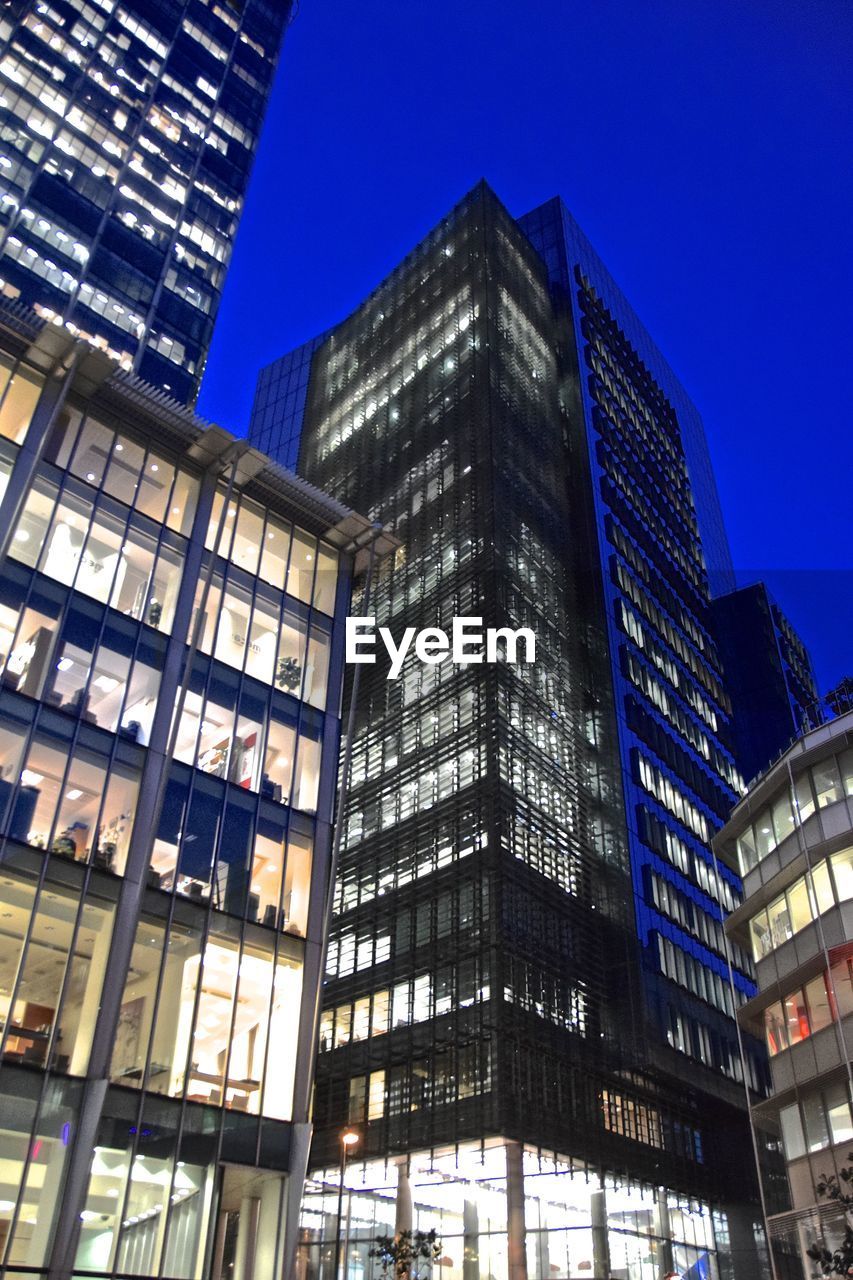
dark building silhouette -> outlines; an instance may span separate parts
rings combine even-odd
[[[291,4],[289,0],[131,0],[78,3],[11,0],[0,9],[0,287],[6,295],[38,307],[44,316],[61,318],[80,335],[101,346],[125,367],[183,402],[195,401]]]
[[[741,899],[734,861],[714,859],[709,843],[741,791],[730,742],[730,702],[710,625],[708,565],[731,586],[726,543],[699,417],[560,200],[516,222],[482,183],[437,226],[345,322],[261,374],[249,438],[317,483],[394,530],[403,548],[375,573],[368,613],[399,637],[404,627],[450,627],[453,616],[481,616],[485,626],[529,627],[538,636],[535,664],[425,664],[410,656],[396,681],[382,663],[362,670],[320,1041],[311,1183],[303,1217],[307,1275],[331,1276],[339,1134],[347,1122],[361,1134],[349,1175],[348,1257],[364,1264],[372,1235],[417,1224],[440,1227],[444,1253],[464,1276],[625,1276],[755,1274],[750,1147],[734,1013],[754,991],[751,960],[737,948],[730,982],[721,920]],[[767,1077],[762,1048],[745,1040],[749,1089],[760,1095]]]
[[[746,780],[754,779],[799,735],[818,711],[818,695],[810,655],[763,582],[758,582],[718,597],[711,603],[714,627],[733,704],[733,728],[739,769]]]

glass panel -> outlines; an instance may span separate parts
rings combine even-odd
[[[246,673],[268,684],[273,683],[279,626],[279,612],[277,606],[258,597],[255,603],[252,617],[246,663]]]
[[[138,657],[134,666],[121,723],[124,736],[143,745],[148,745],[159,686],[160,671],[147,664]]]
[[[311,631],[303,692],[303,698],[310,704],[321,709],[325,708],[331,641],[330,635],[316,627],[312,627]]]
[[[57,1215],[63,1192],[66,1160],[70,1149],[65,1136],[76,1123],[80,1102],[78,1090],[68,1081],[54,1080],[47,1083],[40,1118],[36,1120],[36,1103],[28,1098],[6,1094],[2,1135],[4,1161],[4,1198],[0,1212],[0,1230],[13,1232],[6,1241],[6,1265],[27,1268],[19,1273],[3,1270],[8,1278],[47,1274],[29,1269],[45,1264],[49,1258]],[[11,1221],[16,1199],[19,1203],[17,1220],[13,1228]]]
[[[802,990],[798,990],[787,997],[784,1003],[786,1023],[789,1043],[793,1045],[809,1037],[810,1031],[807,1010]]]
[[[229,800],[224,815],[218,855],[213,900],[214,907],[242,917],[246,912],[249,887],[249,861],[254,811],[254,804],[250,801],[232,796]],[[253,921],[257,915],[257,897],[249,905],[249,916]]]
[[[239,962],[239,946],[237,938],[220,932],[210,936],[205,948],[191,1055],[191,1064],[187,1080],[187,1096],[190,1100],[221,1105],[226,1081],[226,1070]],[[183,1007],[191,1008],[198,983],[197,966],[187,966],[181,1000]]]
[[[212,581],[206,597],[204,612],[202,615],[203,621],[199,634],[198,645],[202,652],[211,653],[221,597],[221,579],[217,574]],[[200,580],[196,589],[192,622],[188,639],[192,639],[198,619],[204,593],[204,582]]]
[[[29,994],[35,1000],[36,992],[20,988],[13,1006],[16,981],[35,901],[35,884],[4,867],[1,882],[5,909],[9,914],[0,938],[0,1031],[8,1029],[6,1052],[12,1060],[24,1061],[26,1052],[30,1051],[29,1057],[43,1063],[46,1055],[46,1039],[35,1035],[38,1023],[29,1026],[30,1019],[25,1008]]]
[[[280,830],[262,819],[259,824],[259,830],[255,840],[251,880],[251,891],[257,901],[257,910],[254,918],[269,927],[276,927],[278,922],[284,852],[283,843]]]
[[[784,896],[768,906],[768,914],[773,948],[779,946],[792,937],[793,933],[787,901]]]
[[[98,815],[106,784],[107,770],[104,762],[87,752],[81,751],[72,759],[64,785],[50,851],[79,860],[87,860],[97,843]]]
[[[88,709],[97,725],[112,732],[117,728],[121,707],[125,692],[130,668],[130,659],[102,644],[98,650],[89,687]]]
[[[772,809],[772,820],[777,844],[781,842],[794,831],[794,820],[791,800],[787,791],[774,802]]]
[[[812,871],[812,884],[816,902],[817,914],[821,914],[835,905],[835,900],[830,879],[828,863],[822,860]]]
[[[149,584],[153,571],[157,544],[154,538],[138,529],[130,526],[122,543],[122,567],[116,578],[110,604],[128,617],[148,621],[151,615],[151,596],[149,592]]]
[[[338,570],[338,555],[322,543],[319,543],[317,572],[314,593],[314,608],[331,616],[334,612]]]
[[[295,753],[296,734],[294,725],[285,722],[274,712],[269,721],[262,782],[262,794],[279,803],[289,803]]]
[[[290,611],[286,611],[281,626],[275,683],[278,688],[297,697],[300,696],[305,658],[307,635],[307,624]]]
[[[307,812],[316,812],[321,756],[321,744],[319,740],[309,737],[304,732],[300,734],[292,801],[293,806]]]
[[[853,848],[849,848],[832,855],[831,860],[834,880],[839,901],[845,901],[853,898]]]
[[[741,876],[743,876],[757,865],[757,856],[752,826],[746,828],[737,841],[737,849]]]
[[[47,692],[46,701],[73,714],[81,715],[88,719],[91,714],[86,689],[93,663],[99,628],[97,622],[74,610],[71,614],[64,630],[65,635],[74,635],[75,643],[65,638],[61,645],[58,659],[55,665],[51,687]]]
[[[845,957],[834,962],[831,967],[831,977],[837,1011],[839,1018],[847,1018],[853,1011],[853,960]]]
[[[846,1083],[840,1081],[838,1084],[830,1086],[825,1090],[824,1100],[830,1128],[831,1140],[833,1144],[849,1142],[853,1136],[853,1124],[849,1102],[848,1089]]]
[[[244,497],[240,503],[230,560],[252,576],[257,572],[260,548],[263,539],[264,519],[263,509],[252,503]]]
[[[221,788],[196,777],[193,784],[180,856],[177,891],[197,900],[206,899],[210,896],[213,866],[220,820],[223,806]]]
[[[771,813],[768,808],[760,814],[754,825],[757,855],[760,860],[769,854],[776,846],[776,839],[773,830]]]
[[[75,587],[79,590],[103,603],[108,603],[112,593],[114,605],[121,594],[121,587],[128,573],[127,546],[124,541],[126,521],[104,511],[96,511],[91,529],[81,556]],[[115,607],[124,608],[119,603]]]
[[[183,568],[183,555],[177,550],[167,545],[161,545],[155,567],[146,603],[144,621],[168,634],[171,630]]]
[[[249,593],[232,585],[226,587],[221,608],[214,653],[215,657],[233,667],[242,669],[248,636],[251,602]]]
[[[282,936],[279,941],[279,952],[276,962],[266,1070],[264,1074],[263,1115],[284,1120],[292,1118],[293,1084],[297,1045],[297,1038],[293,1033],[299,1014],[302,980],[301,944],[289,943]]]
[[[44,573],[68,586],[73,584],[93,512],[91,503],[75,495],[66,494],[62,502],[58,505],[48,537],[41,555],[39,566]]]
[[[280,590],[284,589],[291,534],[291,528],[289,524],[270,516],[267,521],[264,537],[259,573],[260,577]]]
[[[805,1155],[806,1151],[805,1141],[800,1113],[797,1104],[793,1104],[780,1110],[780,1120],[784,1150],[787,1161]]]
[[[208,696],[198,735],[198,768],[217,777],[226,778],[229,752],[231,746],[234,730],[234,711],[213,701],[212,697]],[[186,704],[189,706],[189,695]]]
[[[21,787],[16,808],[21,810],[18,820],[21,828],[17,837],[43,849],[49,848],[54,819],[61,795],[61,788],[67,763],[67,755],[62,751],[37,741],[31,745],[26,764],[21,774]],[[89,824],[94,820],[97,810],[95,805],[94,812],[88,812]],[[86,856],[86,845],[82,844],[80,856]],[[76,841],[72,841],[74,853],[76,853]],[[24,826],[29,828],[24,836]]]
[[[261,1094],[274,974],[271,942],[266,938],[257,938],[258,930],[251,930],[252,938],[247,937],[239,967],[239,981],[233,1029],[231,1035],[225,1101],[230,1108],[254,1114],[260,1113]]]
[[[310,603],[315,569],[316,540],[301,529],[295,528],[293,536],[291,553],[287,577],[287,592],[306,603]]]
[[[814,1094],[803,1099],[802,1106],[807,1149],[812,1152],[829,1145],[829,1135],[825,1113],[822,1100],[819,1094]]]
[[[767,911],[762,911],[750,921],[750,934],[752,943],[753,957],[756,961],[768,954],[773,945],[771,939]]]
[[[287,848],[287,858],[284,895],[284,929],[303,937],[306,933],[309,902],[312,858],[312,841],[307,835],[291,832]]]
[[[24,728],[15,726],[7,721],[0,723],[0,830],[6,831],[14,837],[26,839],[30,818],[20,810],[27,808],[26,788],[22,787],[19,793],[18,804],[12,810],[11,802],[19,776],[27,736]],[[5,984],[0,980],[0,990],[7,990]]]
[[[808,1008],[810,1026],[813,1034],[830,1024],[832,1020],[831,1008],[826,986],[824,974],[821,973],[805,986],[805,995]]]
[[[766,1040],[769,1054],[773,1056],[788,1047],[788,1041],[785,1015],[782,1005],[777,1002],[766,1009],[764,1015]]]
[[[807,887],[805,879],[801,879],[794,884],[788,892],[788,900],[791,928],[794,933],[806,927],[812,921],[812,915]]]
[[[0,434],[20,445],[25,438],[44,383],[43,376],[30,369],[21,366],[10,382],[0,409]]]
[[[153,453],[148,453],[140,479],[135,508],[157,522],[164,522],[167,506],[174,478],[174,466],[163,458]]]
[[[77,442],[77,446],[70,467],[71,472],[88,483],[98,487],[102,484],[113,447],[115,436],[114,431],[91,417],[87,417]]]
[[[107,492],[129,506],[134,503],[144,462],[144,448],[124,437],[118,437],[113,445],[104,485]]]
[[[842,798],[843,793],[840,775],[835,759],[830,758],[811,768],[814,783],[818,806],[825,807]]]
[[[9,654],[2,682],[30,697],[40,697],[46,677],[50,668],[56,624],[56,620],[32,608],[27,608],[23,613],[14,646]]]
[[[138,793],[138,776],[136,771],[125,765],[114,762],[111,769],[98,830],[95,854],[95,864],[120,875],[124,871],[133,824]]]
[[[28,494],[16,529],[10,544],[9,554],[13,558],[34,567],[38,561],[47,534],[47,530],[52,516],[58,492],[57,486],[42,478],[37,478],[33,487]],[[64,579],[71,582],[76,564],[76,560],[71,567],[71,578]],[[79,540],[82,546],[82,535]]]
[[[853,796],[853,748],[849,748],[839,756],[839,765],[844,789],[846,796]]]
[[[239,715],[233,744],[228,772],[228,780],[245,789],[256,791],[259,787],[261,772],[261,743],[262,727],[260,723]]]
[[[795,779],[794,788],[798,813],[800,821],[804,822],[815,812],[815,802],[811,784],[810,772],[807,770]]]
[[[186,537],[190,536],[198,498],[199,481],[184,471],[179,469],[176,476],[174,489],[172,494],[166,523],[170,529]]]

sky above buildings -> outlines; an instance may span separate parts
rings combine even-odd
[[[516,216],[561,193],[694,400],[705,421],[736,567],[742,582],[763,576],[813,652],[823,689],[853,669],[853,436],[850,407],[853,180],[852,7],[838,0],[567,0],[359,0],[304,0],[288,33],[198,408],[237,433],[246,429],[257,369],[345,316],[481,176]]]

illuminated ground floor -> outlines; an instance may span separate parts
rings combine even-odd
[[[442,1152],[420,1152],[400,1160],[351,1162],[346,1170],[340,1228],[342,1263],[337,1280],[372,1280],[375,1265],[369,1255],[376,1237],[410,1229],[439,1232],[442,1249],[436,1280],[650,1280],[661,1280],[672,1272],[689,1280],[755,1280],[764,1274],[761,1226],[748,1206],[711,1209],[708,1204],[659,1189],[600,1176],[580,1163],[493,1138],[485,1143],[470,1143]],[[297,1280],[335,1280],[340,1170],[317,1171],[308,1182],[303,1205]]]

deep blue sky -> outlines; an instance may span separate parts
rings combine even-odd
[[[257,368],[346,315],[477,179],[484,176],[516,215],[556,193],[562,194],[704,416],[737,570],[746,581],[763,574],[813,652],[822,688],[853,671],[853,450],[851,426],[851,238],[853,234],[853,90],[853,7],[845,0],[382,0],[304,0],[288,34],[218,324],[198,411],[241,434],[247,425]]]

